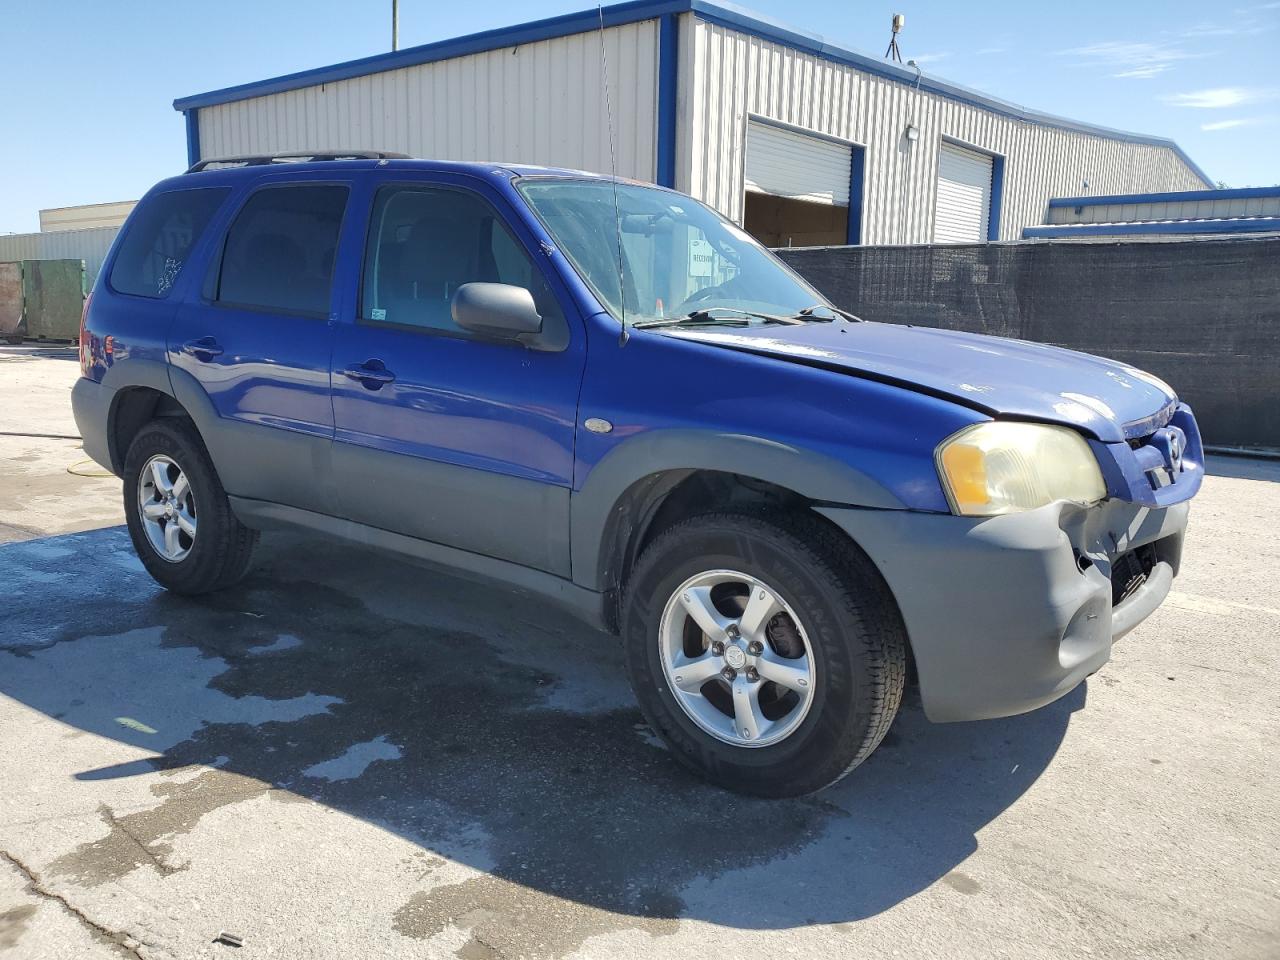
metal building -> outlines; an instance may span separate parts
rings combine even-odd
[[[185,114],[190,159],[309,150],[371,148],[441,159],[504,160],[608,171],[610,166],[604,75],[607,64],[618,174],[676,187],[704,200],[774,246],[843,243],[890,244],[1018,239],[1024,228],[1044,223],[1050,197],[1197,190],[1213,184],[1173,141],[1103,128],[1041,113],[856,53],[747,12],[698,0],[636,0],[603,8],[590,10],[179,99],[173,106]]]
[[[120,227],[136,204],[136,201],[120,201],[44,209],[39,211],[40,231],[45,233],[74,230],[81,230],[102,227]]]

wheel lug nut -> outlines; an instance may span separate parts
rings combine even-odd
[[[747,680],[751,682],[758,682],[760,678],[757,670],[753,667],[747,669],[746,674]]]
[[[721,642],[717,642],[713,642],[711,648],[713,655],[718,656],[722,656],[726,646]]]
[[[736,639],[739,635],[739,627],[735,624],[731,624],[726,627],[726,633],[730,639]]]
[[[751,641],[748,645],[748,653],[752,655],[760,655],[763,651],[763,644],[758,641]]]
[[[734,681],[737,677],[737,673],[732,667],[726,666],[721,672],[724,679],[730,682]]]

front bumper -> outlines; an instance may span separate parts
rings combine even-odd
[[[917,666],[924,709],[929,719],[942,722],[1003,717],[1032,710],[1063,696],[1109,660],[1112,643],[1152,613],[1167,594],[1179,564],[1188,511],[1186,502],[1158,508],[1111,499],[1089,509],[1062,502],[1024,513],[988,518],[971,518],[906,511],[819,507],[819,511],[844,529],[876,563],[899,605]],[[1144,583],[1113,606],[1112,569],[1118,559],[1147,544],[1143,556],[1153,561]]]

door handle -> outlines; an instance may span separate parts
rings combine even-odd
[[[361,382],[367,389],[378,390],[384,385],[395,381],[395,375],[385,368],[385,364],[381,360],[371,359],[362,364],[346,368],[341,373],[348,378]]]
[[[211,335],[188,341],[181,346],[182,353],[195,357],[197,360],[208,361],[223,354],[224,350]]]

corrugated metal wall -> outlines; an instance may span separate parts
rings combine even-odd
[[[87,287],[91,287],[120,228],[116,226],[74,230],[65,230],[43,233],[0,235],[0,262],[24,260],[78,259],[85,262],[85,282]]]
[[[1151,220],[1165,220],[1280,216],[1280,197],[1258,197],[1254,198],[1219,198],[1200,200],[1166,201],[1135,203],[1088,205],[1081,207],[1051,207],[1046,222],[1052,224],[1083,223],[1112,223]]]
[[[608,171],[610,166],[599,34],[593,32],[558,38],[199,109],[201,154],[210,157],[332,148],[384,149],[432,159],[509,161]],[[606,45],[619,174],[652,181],[656,171],[657,20],[606,29]]]
[[[1204,183],[1168,148],[1120,141],[1020,121],[869,74],[683,14],[681,18],[680,136],[678,142],[677,186],[736,219],[742,218],[744,141],[748,116],[753,114],[866,145],[863,244],[927,243],[931,237],[939,139],[948,137],[1006,157],[999,238],[1019,239],[1023,226],[1043,223],[1049,198],[1080,194],[1087,178],[1091,194],[1204,189]],[[920,129],[920,139],[912,145],[903,135],[909,123]]]

